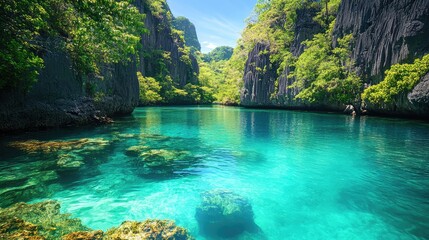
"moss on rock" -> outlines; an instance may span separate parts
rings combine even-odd
[[[127,221],[122,223],[119,227],[110,229],[106,233],[105,239],[120,240],[132,239],[153,240],[188,240],[193,239],[189,234],[187,230],[181,227],[176,226],[174,222],[169,220],[147,220],[143,222]]]

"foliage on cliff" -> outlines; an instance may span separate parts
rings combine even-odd
[[[406,94],[412,91],[412,90],[418,83],[423,76],[429,72],[429,54],[420,59],[416,59],[413,64],[396,64],[386,71],[384,80],[378,84],[368,87],[362,94],[362,98],[363,100],[373,104],[388,104],[394,102],[396,98],[402,94]]]
[[[190,20],[182,16],[178,16],[180,17],[176,17],[172,20],[173,26],[174,28],[183,32],[186,45],[190,47],[195,51],[201,51],[201,46],[199,42],[195,27],[193,23],[189,21]]]
[[[149,0],[145,3],[149,11],[147,17],[153,17],[155,31],[150,33],[156,36],[149,35],[144,38],[153,38],[155,42],[150,42],[146,45],[144,45],[141,53],[142,61],[144,66],[142,72],[144,75],[139,76],[140,82],[140,105],[186,104],[199,104],[212,103],[212,89],[198,81],[198,67],[196,58],[199,52],[196,48],[199,45],[193,24],[183,17],[174,18],[165,0]],[[194,41],[193,46],[188,45]]]
[[[216,61],[216,62],[224,60],[228,60],[230,59],[232,55],[234,50],[232,47],[226,46],[221,46],[214,49],[210,52],[206,54],[203,55],[203,60],[206,62]]]
[[[218,103],[229,105],[238,105],[240,98],[240,90],[244,69],[245,59],[245,55],[240,55],[241,52],[235,49],[231,56],[228,56],[230,47],[221,47],[219,51],[209,53],[202,56],[199,62],[200,70],[199,78],[201,83],[211,89],[213,93],[214,101]],[[210,61],[206,61],[209,60],[206,55],[210,55]]]
[[[72,58],[74,66],[80,73],[85,74],[93,73],[98,74],[103,63],[113,63],[130,60],[130,55],[136,54],[141,34],[144,30],[143,21],[143,15],[127,0],[117,0],[96,1],[88,0],[76,1],[68,0],[64,1],[54,0],[9,0],[0,2],[0,13],[1,17],[0,26],[1,31],[0,38],[0,73],[2,77],[0,81],[0,88],[20,88],[26,91],[36,79],[40,70],[43,66],[43,54],[47,49],[48,39],[54,39],[58,46],[67,51]]]
[[[350,58],[353,35],[348,35],[338,40],[338,45],[334,48],[332,45],[332,27],[324,33],[316,34],[312,40],[308,40],[303,43],[306,47],[303,53],[297,58],[295,65],[295,69],[293,73],[295,77],[295,82],[293,86],[303,90],[295,97],[312,103],[317,102],[323,102],[349,104],[359,105],[360,100],[359,95],[361,91],[362,84],[360,79],[352,70],[352,63]]]
[[[240,65],[245,63],[247,56],[258,42],[263,42],[270,46],[268,52],[270,56],[270,66],[276,67],[278,80],[288,67],[289,77],[295,81],[290,88],[297,88],[301,91],[295,98],[311,103],[316,102],[346,103],[346,104],[358,102],[362,83],[355,73],[351,71],[353,63],[349,60],[354,36],[350,35],[338,40],[338,44],[334,48],[332,30],[335,22],[335,18],[341,0],[327,0],[321,1],[305,0],[259,0],[255,8],[254,15],[250,18],[234,53],[241,60]],[[295,33],[296,27],[300,19],[298,19],[300,10],[302,14],[306,12],[315,12],[313,21],[320,26],[321,32],[303,43],[307,49],[297,57],[292,50],[292,46],[296,46],[296,36],[300,33]],[[271,96],[275,98],[279,86],[277,81],[275,85],[275,93]],[[226,75],[226,78],[233,77],[233,75]]]

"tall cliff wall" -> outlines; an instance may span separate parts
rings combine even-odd
[[[281,107],[286,108],[299,108],[299,109],[320,107],[321,104],[314,105],[310,105],[298,100],[294,99],[299,92],[299,88],[290,88],[294,81],[294,78],[289,78],[290,68],[287,66],[279,76],[277,72],[278,64],[270,63],[269,43],[265,42],[256,44],[253,50],[249,53],[245,68],[244,77],[244,86],[241,95],[241,104],[245,106]],[[304,50],[303,41],[310,39],[316,34],[322,31],[322,27],[312,19],[317,15],[317,9],[311,8],[305,8],[297,10],[297,19],[294,28],[294,39],[289,49],[293,56],[298,57]],[[265,69],[268,67],[269,71],[260,72],[256,70]],[[264,52],[263,57],[260,57],[260,52]],[[275,86],[277,80],[278,87]]]
[[[369,1],[351,0],[343,0],[338,11],[334,33],[334,40],[353,32],[355,42],[351,58],[356,65],[356,71],[367,85],[378,83],[384,76],[384,71],[394,64],[404,62],[411,62],[415,59],[429,53],[429,0],[373,0]],[[261,49],[258,43],[249,55],[244,74],[244,85],[241,96],[241,104],[245,106],[255,106],[278,107],[286,108],[344,110],[346,106],[340,104],[336,105],[319,102],[310,104],[294,99],[301,89],[288,87],[294,83],[295,79],[288,76],[291,70],[288,66],[279,77],[276,72],[270,72],[268,77],[260,77],[258,72],[251,66],[258,66],[260,70],[274,63],[264,64],[258,56]],[[429,117],[429,107],[426,103],[429,96],[426,89],[427,85],[427,75],[416,88],[408,95],[400,96],[394,104],[379,106],[366,106],[369,112],[400,115],[411,115]],[[304,50],[303,41],[310,39],[317,33],[323,30],[313,19],[316,13],[312,8],[298,10],[294,31],[295,37],[292,45],[289,50],[295,56],[299,56]],[[271,79],[277,79],[278,87],[275,86],[276,82]]]
[[[43,57],[45,66],[41,71],[37,81],[32,87],[28,93],[13,91],[1,91],[0,96],[0,131],[8,131],[34,129],[47,128],[61,126],[87,124],[93,122],[101,122],[106,121],[108,117],[119,114],[130,114],[138,103],[139,88],[137,79],[135,62],[105,66],[102,71],[103,80],[92,76],[85,76],[85,83],[73,67],[69,55],[56,46],[58,42],[46,42],[47,51]]]
[[[198,38],[195,26],[190,20],[184,17],[180,16],[173,19],[173,24],[174,28],[184,32],[184,38],[187,45],[194,48],[196,50],[201,51],[201,45],[198,39]]]
[[[167,15],[163,14],[154,14],[150,9],[150,7],[147,1],[140,0],[135,3],[142,13],[146,14],[145,25],[148,30],[148,33],[144,34],[141,39],[142,49],[140,56],[140,63],[138,69],[142,72],[143,76],[147,76],[156,77],[166,71],[171,76],[174,83],[180,88],[189,83],[197,84],[198,80],[197,76],[199,71],[197,60],[191,54],[189,57],[190,62],[186,61],[183,56],[187,55],[183,51],[185,45],[173,31]],[[171,12],[166,4],[164,8],[166,12]],[[162,56],[164,53],[168,53],[168,57]],[[166,69],[162,69],[163,65],[165,63]]]
[[[377,83],[382,77],[385,70],[394,64],[402,62],[410,62],[417,57],[422,57],[424,54],[429,52],[429,0],[373,0],[369,1],[351,0],[344,0],[340,6],[336,21],[334,32],[334,36],[338,38],[353,32],[355,39],[355,45],[352,54],[352,58],[355,62],[359,74],[366,80],[372,83]]]
[[[130,62],[107,65],[101,68],[101,76],[80,76],[74,68],[70,57],[59,44],[60,40],[45,40],[45,53],[43,57],[45,66],[41,71],[37,81],[32,87],[28,93],[24,93],[16,91],[0,91],[0,132],[7,131],[46,128],[71,125],[78,125],[106,121],[109,117],[119,114],[130,114],[139,103],[139,85],[136,72],[141,71],[144,76],[154,76],[160,73],[159,62],[154,61],[153,52],[169,53],[168,61],[163,61],[175,85],[181,88],[189,82],[197,83],[198,65],[194,57],[185,62],[180,48],[184,48],[184,43],[179,41],[167,24],[166,16],[157,16],[149,9],[147,0],[139,0],[134,3],[145,16],[145,26],[148,32],[141,37],[142,48],[139,61],[135,59]]]
[[[368,1],[346,0],[341,3],[333,35],[337,38],[352,32],[355,37],[355,46],[352,53],[352,60],[355,62],[357,71],[367,85],[376,84],[383,79],[385,70],[394,64],[403,62],[410,63],[415,59],[421,57],[429,52],[429,0],[376,0]],[[421,79],[421,82],[410,93],[399,95],[393,103],[376,105],[367,103],[365,107],[370,113],[417,116],[422,117],[429,117],[429,106],[426,101],[429,98],[428,89],[423,89],[427,84],[427,76]]]

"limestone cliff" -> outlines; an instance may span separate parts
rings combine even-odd
[[[173,24],[174,28],[184,32],[184,39],[187,45],[194,48],[196,50],[201,51],[201,45],[198,39],[196,29],[193,23],[188,19],[182,16],[180,16],[173,19]]]
[[[143,76],[149,76],[157,78],[161,75],[169,75],[176,86],[180,88],[189,83],[197,84],[198,80],[197,78],[199,70],[197,61],[193,56],[184,52],[185,42],[181,41],[179,36],[175,33],[173,31],[171,23],[172,19],[169,19],[168,14],[157,14],[152,12],[148,1],[139,0],[135,3],[142,13],[146,14],[145,25],[148,30],[148,33],[143,35],[141,40],[142,48],[138,70],[142,72]],[[169,7],[165,4],[163,7],[166,13],[170,13]],[[189,59],[186,57],[189,55]]]
[[[294,108],[315,108],[320,106],[306,104],[293,98],[299,93],[299,88],[290,88],[294,81],[294,78],[289,78],[290,68],[286,67],[280,75],[278,76],[276,63],[270,63],[269,43],[266,42],[262,43],[258,43],[249,54],[248,59],[246,63],[244,77],[244,87],[241,94],[241,104],[245,106],[258,106],[271,107]],[[318,10],[311,7],[297,10],[297,20],[294,27],[294,39],[289,50],[295,57],[300,55],[305,50],[302,42],[313,37],[317,33],[322,31],[321,26],[313,20]],[[278,86],[275,86],[277,80]],[[264,53],[261,57],[260,53]],[[264,70],[263,72],[259,70]]]
[[[352,32],[355,37],[355,46],[352,53],[352,58],[356,65],[356,69],[367,85],[376,84],[382,80],[384,76],[384,71],[394,64],[406,62],[410,63],[416,58],[421,57],[429,52],[429,0],[395,0],[391,1],[381,0],[364,1],[352,0],[346,0],[341,3],[334,32],[334,36],[339,37]],[[415,116],[422,117],[429,117],[428,104],[426,100],[427,96],[427,76],[421,79],[421,82],[410,93],[401,95],[392,104],[374,105],[368,104],[364,107],[371,113]]]
[[[429,4],[429,0],[395,0],[391,1],[383,0],[360,1],[356,0],[343,0],[338,11],[336,23],[333,34],[334,40],[352,32],[355,40],[351,58],[356,65],[356,71],[367,85],[378,83],[384,76],[384,71],[394,64],[404,62],[411,62],[415,59],[429,53]],[[249,54],[244,73],[244,87],[241,94],[241,104],[245,106],[258,106],[326,110],[344,110],[345,106],[328,104],[321,102],[307,104],[293,98],[299,93],[300,89],[288,87],[294,83],[294,78],[289,76],[291,69],[287,66],[280,75],[273,71],[265,72],[269,76],[260,77],[261,73],[255,70],[255,65],[261,70],[276,64],[268,61],[258,55],[266,48],[261,48],[261,44],[270,45],[265,43],[259,43]],[[394,104],[387,106],[366,106],[370,113],[377,113],[429,117],[427,101],[427,75],[415,88],[412,92],[400,97]],[[321,27],[313,20],[316,13],[314,8],[305,8],[297,11],[297,18],[294,28],[294,40],[289,49],[293,56],[299,56],[304,50],[302,42],[313,37],[317,33],[322,31]]]
[[[102,76],[80,76],[73,67],[69,56],[64,51],[57,47],[57,41],[46,42],[47,52],[43,55],[45,66],[40,73],[38,80],[32,87],[28,93],[24,93],[16,91],[3,91],[0,95],[0,131],[8,131],[47,128],[52,127],[83,124],[108,121],[108,117],[115,115],[131,113],[138,102],[139,89],[136,74],[137,69],[134,62],[104,66],[102,72]]]
[[[88,123],[109,121],[109,117],[120,114],[130,114],[139,103],[139,84],[137,78],[137,71],[142,72],[144,76],[155,76],[167,70],[174,85],[180,88],[190,82],[197,83],[198,65],[194,57],[185,58],[183,52],[184,44],[172,31],[166,15],[158,15],[150,9],[148,1],[144,0],[139,0],[134,3],[146,16],[145,21],[146,34],[141,37],[142,48],[139,55],[139,62],[136,58],[129,62],[103,66],[99,75],[92,74],[87,76],[82,76],[74,67],[70,57],[62,47],[59,40],[45,40],[45,50],[43,56],[45,66],[41,71],[37,81],[27,94],[18,91],[4,90],[0,91],[0,132],[7,131],[48,128],[62,126],[88,124]],[[156,58],[156,54],[162,56],[167,54],[168,58]]]

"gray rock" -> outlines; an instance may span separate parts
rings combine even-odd
[[[422,56],[429,51],[429,31],[427,30],[429,26],[429,0],[373,0],[369,1],[351,0],[346,0],[341,2],[337,18],[334,32],[334,36],[338,38],[350,33],[353,33],[355,37],[355,46],[353,50],[352,57],[357,66],[358,73],[371,83],[375,83],[382,79],[384,71],[393,64],[405,61],[409,62],[414,58]]]

